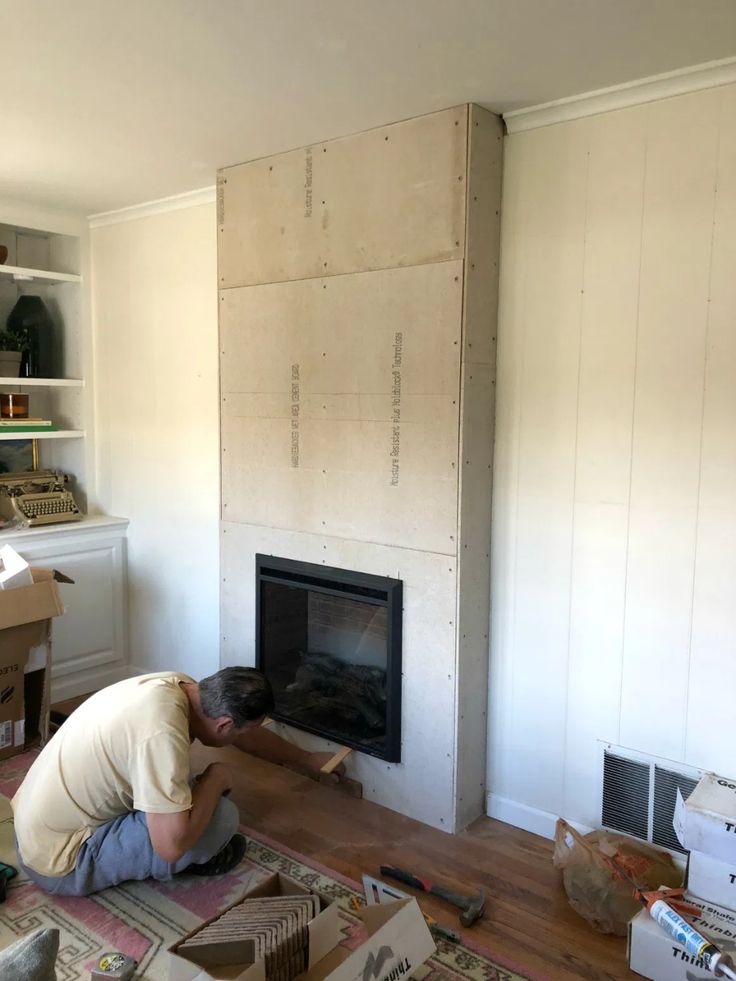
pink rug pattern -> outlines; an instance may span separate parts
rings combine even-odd
[[[362,897],[362,886],[269,839],[258,831],[245,827],[249,848],[241,865],[231,874],[211,879],[183,876],[164,884],[150,880],[127,883],[86,898],[52,898],[21,876],[11,882],[6,903],[0,905],[0,949],[37,928],[58,927],[61,938],[57,969],[58,981],[87,980],[94,961],[105,951],[120,950],[139,962],[135,981],[167,981],[169,970],[169,945],[236,899],[255,882],[271,872],[281,872],[338,901],[343,924],[343,945],[352,948],[361,942],[361,925],[350,902],[352,896]],[[485,949],[439,941],[436,954],[414,975],[424,981],[451,979],[474,981],[546,981],[539,974],[526,972],[507,964]],[[35,754],[30,752],[0,763],[0,793],[10,799],[19,785]],[[5,838],[12,829],[4,827]]]

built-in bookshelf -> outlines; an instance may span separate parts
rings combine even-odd
[[[83,271],[86,245],[84,224],[65,220],[31,220],[18,225],[8,220],[0,207],[0,244],[8,249],[6,261],[0,265],[0,330],[4,330],[8,316],[21,294],[39,295],[54,321],[54,378],[0,377],[0,392],[25,393],[29,394],[30,416],[52,421],[54,429],[25,430],[21,432],[0,430],[0,471],[17,459],[20,441],[36,440],[34,458],[40,468],[60,469],[69,475],[80,506],[85,511],[89,450],[89,391],[86,383],[86,325],[87,307]]]

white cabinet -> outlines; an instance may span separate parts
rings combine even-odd
[[[31,564],[57,569],[76,581],[72,584],[60,584],[59,590],[67,612],[53,622],[51,701],[58,701],[98,689],[126,677],[125,535],[128,522],[124,518],[90,517],[76,524],[63,524],[0,534],[0,542],[10,544]]]

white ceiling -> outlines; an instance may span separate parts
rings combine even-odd
[[[0,195],[88,215],[214,184],[216,168],[468,101],[503,112],[736,54],[736,2],[732,0],[66,0],[0,0]]]

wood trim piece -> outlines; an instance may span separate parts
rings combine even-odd
[[[657,75],[627,83],[569,97],[503,114],[508,134],[511,134],[601,113],[616,110],[736,82],[736,58],[729,58]]]
[[[341,747],[332,757],[329,761],[322,766],[320,772],[323,774],[331,774],[347,757],[352,751],[352,749],[348,747]]]
[[[166,212],[208,204],[215,204],[215,185],[207,187],[111,211],[88,216],[89,228],[95,228],[138,219]]]

